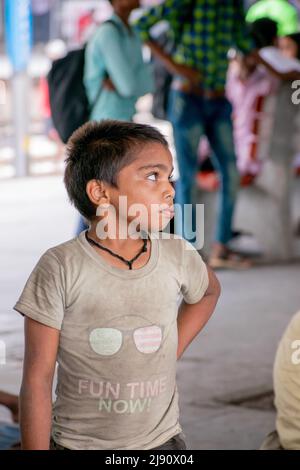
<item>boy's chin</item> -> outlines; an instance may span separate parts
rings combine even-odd
[[[165,221],[164,221],[158,224],[154,224],[150,225],[150,232],[154,232],[153,233],[162,231],[169,225],[170,219]]]
[[[161,216],[156,220],[144,221],[144,224],[142,220],[138,226],[138,231],[140,230],[147,233],[152,233],[159,232],[165,229],[169,224],[171,219],[169,217]]]

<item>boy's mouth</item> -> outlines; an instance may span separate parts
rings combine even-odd
[[[175,212],[174,207],[175,206],[171,206],[160,210],[160,214],[161,213],[166,216],[170,218],[174,217]]]

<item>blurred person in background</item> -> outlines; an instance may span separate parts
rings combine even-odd
[[[300,31],[286,36],[279,39],[279,47],[283,55],[292,60],[296,60],[300,61]],[[293,164],[294,170],[297,176],[300,176],[300,151],[297,151],[295,157]],[[300,235],[300,220],[296,221],[294,231],[295,235],[299,237]],[[299,140],[298,142],[298,149],[299,147]]]
[[[192,204],[192,191],[197,172],[197,154],[200,137],[206,134],[214,155],[214,165],[220,174],[221,190],[216,232],[209,263],[214,268],[236,268],[245,267],[249,265],[243,258],[238,256],[229,249],[228,245],[233,235],[232,226],[234,209],[239,185],[239,176],[236,166],[236,157],[234,148],[231,115],[232,110],[231,105],[225,96],[225,85],[228,62],[227,55],[229,48],[234,44],[244,53],[249,53],[253,46],[247,34],[242,1],[231,1],[223,2],[203,0],[166,0],[165,2],[149,9],[136,21],[135,28],[151,50],[174,76],[171,88],[168,117],[173,126],[175,144],[180,176],[176,184],[175,202],[183,208],[185,204]],[[174,36],[175,49],[173,54],[168,54],[154,39],[150,29],[162,20],[167,21]],[[179,224],[175,217],[175,231],[193,241],[187,234],[196,229],[194,221],[185,218]]]
[[[259,450],[300,450],[300,311],[293,316],[286,329],[279,343],[276,354],[273,371],[273,381],[275,398],[274,403],[277,411],[276,420],[276,430],[272,432],[266,437]]]
[[[237,155],[238,166],[244,184],[249,184],[259,172],[262,164],[262,156],[257,157],[262,135],[269,140],[271,136],[265,132],[261,131],[262,126],[266,129],[273,129],[269,122],[273,117],[269,110],[265,108],[265,100],[276,99],[277,93],[281,80],[288,80],[300,78],[300,62],[294,59],[285,57],[276,46],[277,42],[277,23],[269,18],[261,18],[250,24],[250,31],[259,54],[244,58],[238,55],[230,64],[227,82],[227,95],[233,105],[234,138]]]
[[[153,91],[153,79],[150,67],[143,61],[141,41],[138,36],[132,29],[129,23],[129,17],[132,11],[139,7],[139,0],[111,0],[114,12],[110,20],[101,25],[87,44],[85,58],[84,81],[88,98],[92,109],[90,117],[91,120],[114,119],[128,121],[132,120],[135,110],[135,105],[138,98]]]

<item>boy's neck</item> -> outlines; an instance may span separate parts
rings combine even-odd
[[[136,239],[131,237],[128,233],[128,227],[125,233],[127,233],[127,238],[118,238],[119,231],[117,226],[116,233],[116,237],[112,238],[108,236],[104,238],[99,238],[97,234],[97,223],[92,222],[90,228],[88,232],[88,236],[105,247],[117,253],[128,252],[134,251],[141,246],[141,238]]]

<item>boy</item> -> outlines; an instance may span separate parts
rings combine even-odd
[[[165,227],[173,215],[174,190],[170,182],[172,170],[172,158],[165,139],[157,130],[149,126],[119,121],[88,122],[74,133],[68,144],[68,154],[64,180],[70,200],[90,223],[90,228],[76,238],[48,250],[41,258],[33,271],[15,308],[25,316],[25,360],[20,402],[22,442],[23,449],[48,449],[51,436],[53,449],[184,449],[185,445],[180,435],[182,430],[178,420],[178,396],[176,384],[176,361],[211,316],[220,292],[219,284],[213,273],[206,267],[197,251],[187,242],[180,238],[160,239],[156,234]],[[58,363],[57,397],[52,410],[51,389],[56,359]],[[135,231],[133,214],[137,206],[141,214]],[[178,313],[177,299],[181,292],[184,298]],[[129,211],[121,211],[125,197]]]

